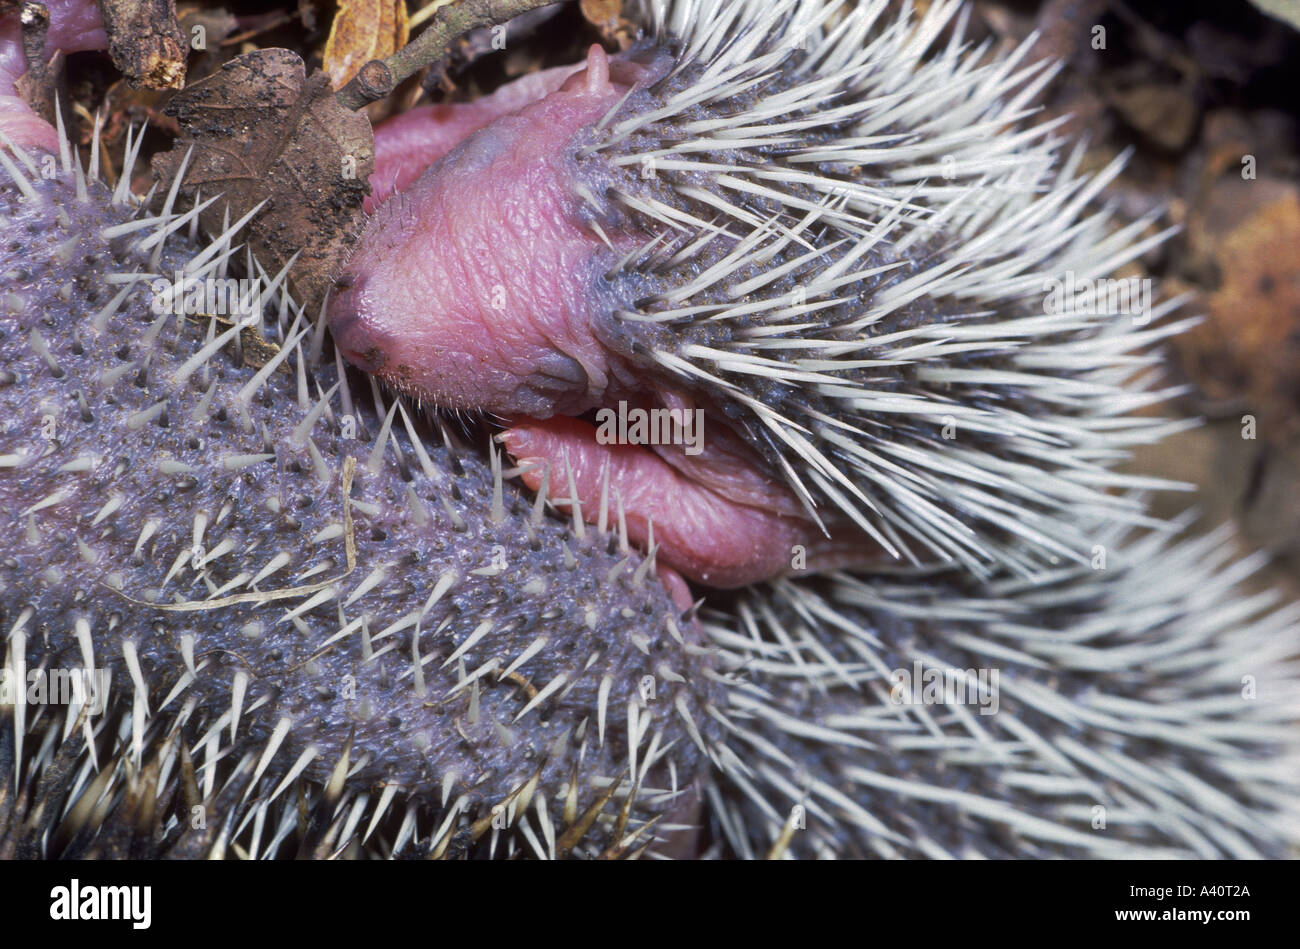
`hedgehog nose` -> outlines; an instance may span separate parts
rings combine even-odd
[[[354,366],[368,373],[376,373],[381,369],[385,361],[384,355],[381,349],[373,346],[363,351],[350,346],[343,342],[338,342],[340,351],[345,360]]]
[[[362,310],[363,282],[346,273],[337,282],[328,308],[327,321],[335,343],[344,358],[350,363],[367,372],[377,372],[386,362],[381,340],[365,318]]]

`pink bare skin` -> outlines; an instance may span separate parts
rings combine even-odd
[[[749,583],[756,577],[778,576],[790,570],[790,549],[810,542],[808,522],[796,513],[776,511],[765,505],[764,487],[753,482],[758,473],[746,464],[712,465],[706,473],[713,483],[701,483],[658,454],[635,444],[599,445],[593,427],[581,419],[560,416],[543,422],[519,418],[501,436],[502,442],[520,464],[529,468],[521,477],[536,491],[548,470],[552,493],[567,496],[569,472],[585,518],[596,519],[605,478],[619,490],[616,498],[610,488],[605,515],[614,522],[621,506],[630,540],[643,547],[653,538],[665,562],[685,576],[710,586],[729,587]],[[741,493],[729,494],[719,482],[729,480]],[[736,497],[754,498],[759,504],[740,503]]]
[[[491,122],[432,165],[411,187],[380,206],[363,235],[360,248],[341,277],[330,310],[331,329],[345,356],[366,370],[375,371],[399,388],[419,393],[443,407],[547,418],[554,414],[579,414],[602,404],[610,389],[636,390],[636,373],[594,339],[588,324],[590,282],[598,272],[598,239],[576,216],[561,144],[601,117],[625,90],[610,80],[608,57],[592,55],[601,71],[587,69],[568,78],[561,90]]]
[[[18,146],[40,148],[52,152],[58,149],[57,131],[40,116],[36,115],[17,93],[13,84],[27,72],[21,40],[21,27],[16,11],[0,19],[0,131]],[[47,60],[60,50],[66,53],[106,48],[107,42],[98,5],[90,0],[43,0],[50,17],[44,53]]]
[[[665,64],[613,59],[593,46],[585,66],[494,98],[483,113],[450,117],[430,139],[443,151],[424,173],[377,208],[329,306],[329,323],[344,358],[438,408],[486,412],[508,421],[500,440],[525,469],[524,480],[536,490],[547,471],[550,496],[569,499],[570,483],[586,519],[612,521],[622,514],[631,538],[644,546],[653,536],[659,562],[693,581],[719,587],[739,586],[789,573],[797,567],[826,567],[865,559],[863,538],[840,524],[825,532],[720,414],[608,344],[617,292],[603,276],[622,253],[645,242],[648,236],[607,224],[597,233],[588,204],[599,183],[584,180],[573,157],[585,133],[638,85],[658,79]],[[681,445],[601,445],[583,414],[624,403],[633,408],[703,408],[706,417],[702,449],[688,454]],[[390,137],[383,129],[376,136],[378,164],[390,181],[409,173],[413,148],[405,125]],[[490,116],[452,148],[449,140]]]
[[[486,96],[469,103],[427,105],[415,107],[388,120],[375,130],[376,150],[376,168],[369,180],[371,192],[363,206],[369,214],[394,194],[406,190],[432,162],[442,157],[468,136],[501,117],[509,114],[559,89],[570,75],[582,68],[582,63],[527,74]]]

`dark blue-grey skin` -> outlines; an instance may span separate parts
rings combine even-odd
[[[181,776],[189,794],[228,812],[206,815],[203,847],[224,846],[252,818],[265,846],[281,813],[264,805],[286,777],[346,787],[345,804],[372,792],[425,810],[397,831],[435,854],[532,845],[539,852],[599,850],[600,828],[627,836],[656,816],[689,817],[704,746],[718,727],[705,708],[719,689],[704,675],[709,658],[646,560],[619,543],[617,530],[573,529],[524,497],[488,461],[423,426],[415,409],[377,408],[371,384],[339,382],[334,359],[312,331],[280,326],[272,308],[256,334],[227,320],[155,312],[152,278],[121,282],[123,273],[173,274],[197,253],[179,228],[156,254],[159,225],[105,231],[144,214],[66,166],[50,181],[24,171],[22,187],[0,170],[0,461],[0,618],[9,669],[109,669],[108,711],[89,720],[109,770],[150,764]],[[8,767],[0,803],[0,840],[19,853],[81,792],[101,793],[87,755],[71,757],[57,800],[40,800],[62,753],[85,732],[75,706],[6,706],[0,760]],[[170,797],[158,803],[159,832],[176,839],[193,830],[163,815]],[[668,819],[633,841],[637,847],[673,832]],[[297,343],[257,354],[258,335]],[[604,805],[600,824],[587,831],[592,805]],[[222,793],[236,775],[240,794]]]

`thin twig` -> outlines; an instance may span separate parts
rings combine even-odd
[[[50,17],[47,9],[44,4],[37,2],[22,3],[20,16],[22,45],[28,71],[43,73],[47,65],[44,53],[45,39],[48,32]]]
[[[133,88],[178,89],[184,86],[188,45],[187,39],[179,23],[174,0],[102,0],[100,6],[111,59]]]
[[[523,13],[551,4],[555,0],[459,0],[443,7],[432,17],[429,26],[414,40],[384,60],[370,60],[337,94],[337,99],[344,107],[355,110],[387,95],[400,83],[422,68],[442,61],[447,55],[448,46],[463,34],[481,27],[499,25]]]

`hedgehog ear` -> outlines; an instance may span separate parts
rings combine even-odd
[[[600,44],[593,44],[589,49],[585,67],[572,74],[563,84],[561,91],[581,96],[605,97],[613,93],[621,93],[645,80],[658,78],[658,74],[647,63],[619,55],[612,59]]]
[[[610,73],[610,64],[608,55],[599,44],[593,44],[589,49],[585,70],[576,74],[574,80],[585,79],[585,91],[588,96],[601,96],[606,94],[611,90]]]

